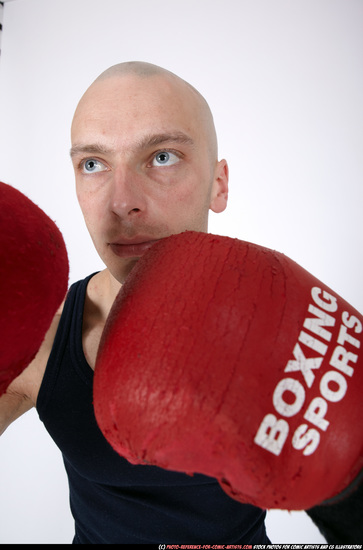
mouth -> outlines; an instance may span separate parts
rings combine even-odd
[[[135,258],[140,257],[148,251],[159,239],[153,240],[143,240],[139,239],[137,240],[128,242],[126,241],[115,242],[109,243],[110,248],[115,255],[121,258]]]

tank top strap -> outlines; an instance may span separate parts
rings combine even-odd
[[[38,413],[41,420],[49,402],[52,398],[52,395],[63,360],[66,349],[68,347],[67,351],[72,357],[72,364],[76,369],[86,384],[92,384],[93,376],[93,372],[86,360],[83,352],[82,343],[82,334],[83,312],[87,286],[89,281],[96,273],[93,273],[84,279],[72,284],[68,291],[51,352],[47,364],[39,392],[36,407]]]

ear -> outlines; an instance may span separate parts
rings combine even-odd
[[[228,187],[229,171],[227,161],[223,159],[217,163],[215,170],[213,183],[211,195],[210,209],[215,213],[219,213],[224,211],[227,205],[228,197]]]

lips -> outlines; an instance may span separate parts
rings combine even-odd
[[[127,241],[108,243],[113,253],[119,257],[124,258],[140,257],[141,256],[150,249],[152,245],[156,243],[158,239],[155,240],[140,239],[128,242]]]

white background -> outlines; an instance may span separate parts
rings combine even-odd
[[[20,189],[49,214],[62,230],[70,256],[70,283],[102,267],[85,229],[75,195],[69,152],[69,125],[78,100],[93,79],[108,66],[125,60],[144,60],[166,67],[190,82],[205,96],[214,112],[221,157],[226,157],[230,166],[230,204],[226,213],[211,216],[210,231],[250,241],[284,252],[323,281],[359,310],[363,311],[362,267],[363,225],[362,221],[363,83],[363,4],[362,0],[172,0],[8,0],[4,5],[2,47],[0,62],[0,179]],[[67,481],[59,454],[33,410],[11,426],[0,440],[0,543],[65,543],[72,541],[73,527],[68,505]],[[274,511],[268,513],[268,533],[273,543],[318,543],[324,540],[304,512],[292,513]]]

